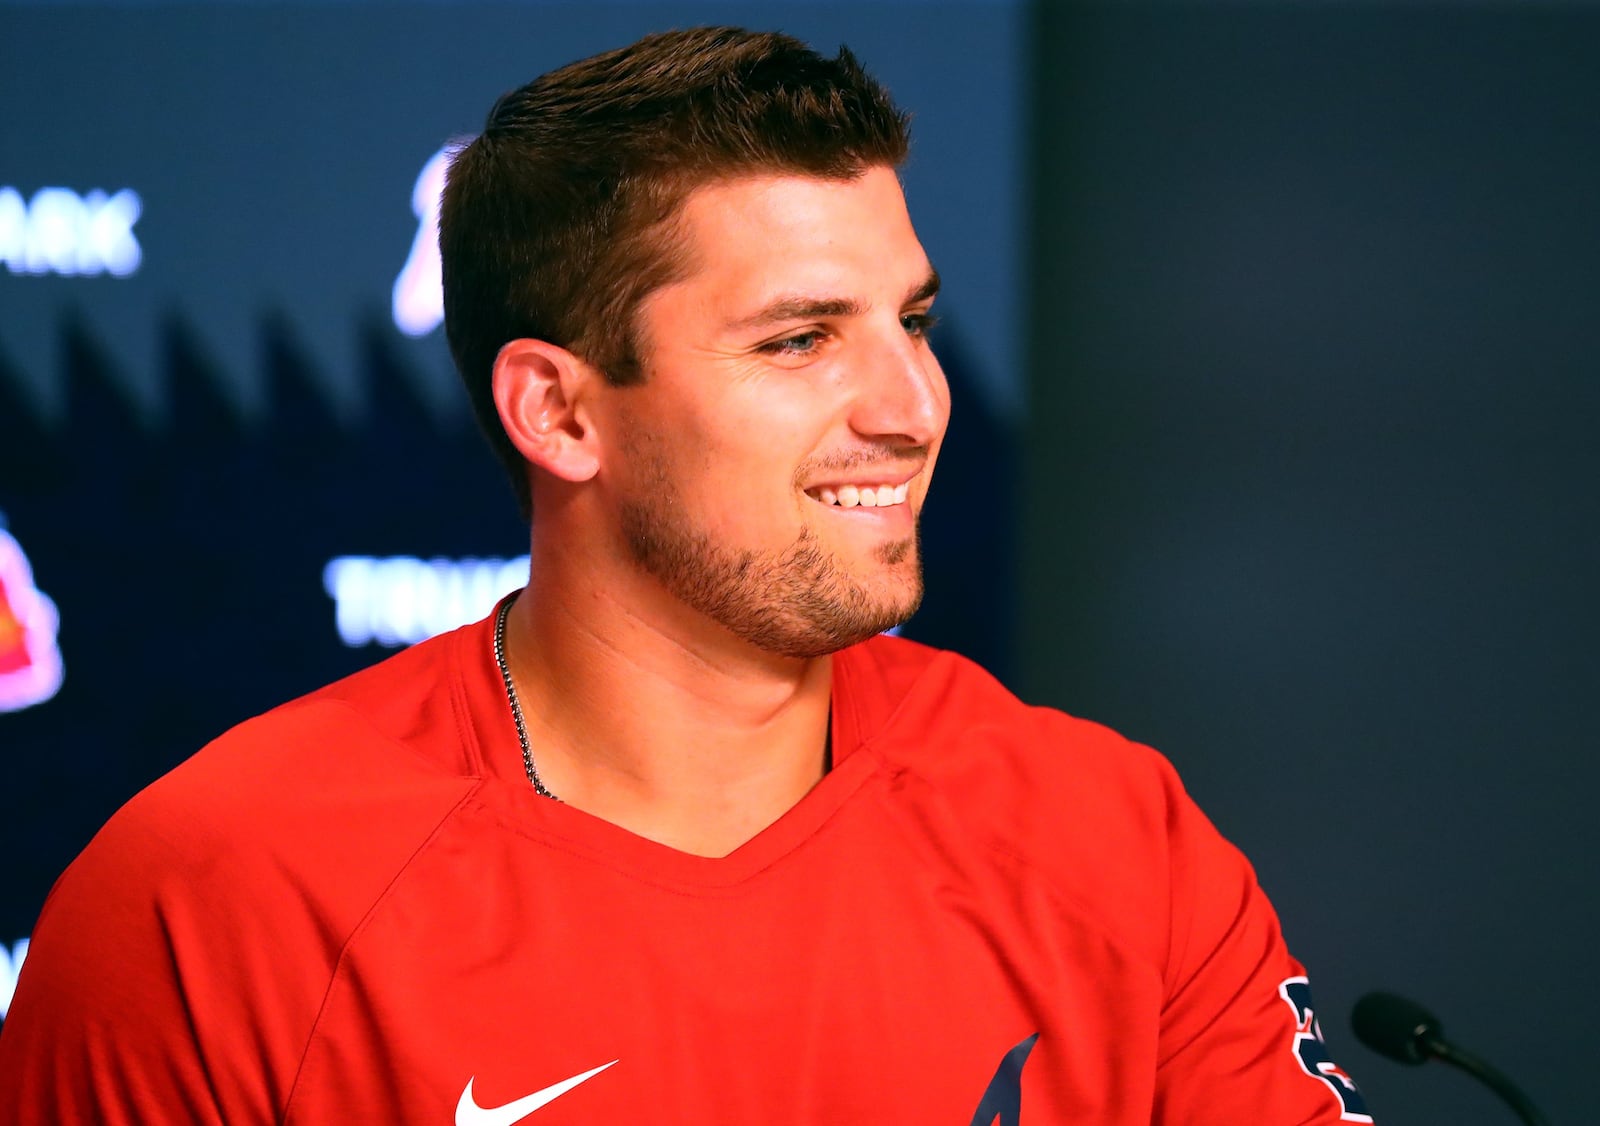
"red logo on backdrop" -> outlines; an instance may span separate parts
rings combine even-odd
[[[18,541],[5,531],[0,529],[0,711],[13,711],[46,701],[57,693],[63,678],[62,661],[57,641],[58,613],[52,601],[34,586],[31,568]]]

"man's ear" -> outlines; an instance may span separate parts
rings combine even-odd
[[[588,393],[601,374],[568,350],[537,339],[517,339],[504,344],[497,356],[492,371],[492,392],[500,420],[513,444],[528,462],[563,480],[575,482],[591,479],[598,470],[599,460],[595,434],[587,408]]]

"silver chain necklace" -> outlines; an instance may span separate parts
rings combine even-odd
[[[505,632],[508,613],[514,599],[508,599],[501,606],[497,615],[494,636],[494,657],[504,682],[507,697],[518,734],[526,776],[537,794],[556,801],[561,800],[546,788],[542,782],[536,769],[522,711],[505,655]]]

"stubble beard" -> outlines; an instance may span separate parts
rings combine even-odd
[[[876,592],[854,579],[811,527],[803,528],[794,542],[782,550],[768,552],[734,549],[715,543],[707,532],[691,525],[666,473],[656,472],[656,487],[622,506],[622,528],[634,560],[683,602],[763,651],[794,658],[812,658],[830,654],[871,637],[907,620],[921,603],[923,584],[917,535],[880,545],[874,556],[883,566],[909,572],[887,591]]]

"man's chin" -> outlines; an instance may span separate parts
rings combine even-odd
[[[916,535],[884,541],[865,550],[862,543],[828,545],[808,526],[787,549],[771,553],[721,547],[709,534],[690,525],[659,495],[649,504],[631,505],[622,512],[630,550],[637,562],[683,602],[762,651],[788,657],[809,659],[828,655],[877,635],[907,620],[920,604],[923,587]]]
[[[918,540],[915,536],[884,543],[876,550],[876,557],[880,563],[892,566],[908,565],[916,568],[920,573],[920,560],[917,556]],[[920,603],[920,580],[919,578],[917,599]]]
[[[878,601],[856,600],[808,607],[806,613],[783,623],[769,622],[766,629],[745,636],[760,647],[790,657],[808,659],[826,656],[875,637],[908,621],[920,606],[923,588],[919,571],[912,586]]]

